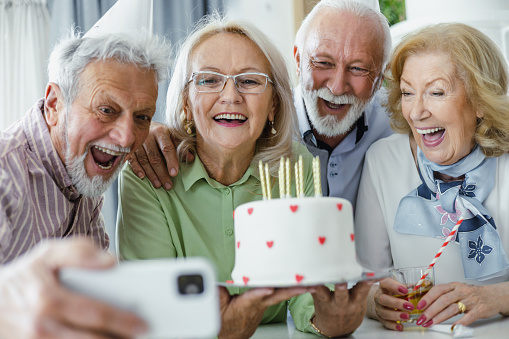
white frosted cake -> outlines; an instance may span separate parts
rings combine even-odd
[[[301,198],[277,199],[257,201],[244,204],[235,209],[234,218],[236,245],[235,252],[235,264],[232,275],[234,285],[259,286],[289,286],[297,284],[308,285],[352,280],[361,276],[362,269],[356,260],[354,240],[352,205],[346,199],[325,197],[307,197]]]

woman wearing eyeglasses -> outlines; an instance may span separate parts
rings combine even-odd
[[[311,156],[302,144],[291,141],[296,134],[296,122],[288,73],[283,58],[272,43],[257,29],[249,25],[215,19],[201,24],[187,39],[180,49],[167,95],[167,120],[174,136],[182,141],[177,151],[181,165],[172,190],[154,189],[148,179],[140,180],[129,167],[125,168],[120,177],[119,217],[117,223],[120,256],[126,260],[154,258],[199,256],[208,258],[216,264],[219,282],[230,280],[234,262],[235,241],[233,223],[233,210],[245,202],[262,199],[258,164],[259,160],[269,164],[271,174],[276,176],[280,157],[291,157],[293,162],[300,154],[304,159],[304,183],[306,195],[310,195],[313,189],[311,163]],[[312,298],[307,294],[305,300],[293,297],[314,289],[306,288],[279,289],[265,288],[247,290],[231,287],[222,289],[220,294],[222,318],[220,337],[250,337],[260,323],[285,322],[287,314],[286,300],[292,298],[290,305],[296,324],[303,323],[300,329],[307,327],[314,311]],[[188,151],[196,156],[195,162],[185,163]],[[277,183],[272,191],[272,197],[280,197]]]

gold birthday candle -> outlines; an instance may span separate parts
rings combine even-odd
[[[266,175],[265,181],[267,186],[266,187],[267,199],[271,200],[271,190],[269,170],[268,164],[266,162],[265,167],[265,177]]]
[[[289,198],[291,197],[291,188],[290,181],[291,177],[290,166],[290,160],[288,157],[286,160],[286,182],[286,197]]]
[[[259,163],[259,167],[260,181],[262,189],[262,195],[264,200],[268,198],[267,197],[265,181],[262,161],[260,159]]]
[[[285,183],[284,172],[285,174],[284,167],[284,158],[282,157],[281,156],[279,169],[278,173],[279,177],[279,186],[280,198],[283,198],[285,193],[285,186],[284,188]]]
[[[304,196],[304,192],[303,177],[303,160],[302,156],[299,156],[298,166],[299,168],[299,180],[298,182],[300,195],[298,196],[302,197]]]
[[[313,160],[313,176],[314,182],[315,196],[320,197],[318,196],[322,196],[321,187],[320,167],[320,161],[318,156],[316,156]]]
[[[295,162],[294,167],[295,174],[295,178],[296,186],[295,184],[296,190],[296,196],[299,197],[300,195],[300,187],[298,183],[299,181],[299,175],[298,164],[299,163]]]

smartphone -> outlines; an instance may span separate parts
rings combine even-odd
[[[147,322],[149,330],[145,338],[209,338],[217,336],[220,326],[218,291],[214,269],[208,261],[202,258],[186,258],[184,259],[168,259],[146,260],[122,262],[112,269],[98,270],[67,268],[60,270],[59,276],[62,284],[71,290],[111,304],[115,306],[132,312],[138,315]]]

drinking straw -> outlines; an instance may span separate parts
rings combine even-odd
[[[430,264],[425,272],[422,276],[413,290],[417,290],[421,285],[425,279],[426,278],[445,248],[456,233],[461,224],[463,220],[462,216],[457,222],[447,238],[445,240],[441,247]]]

